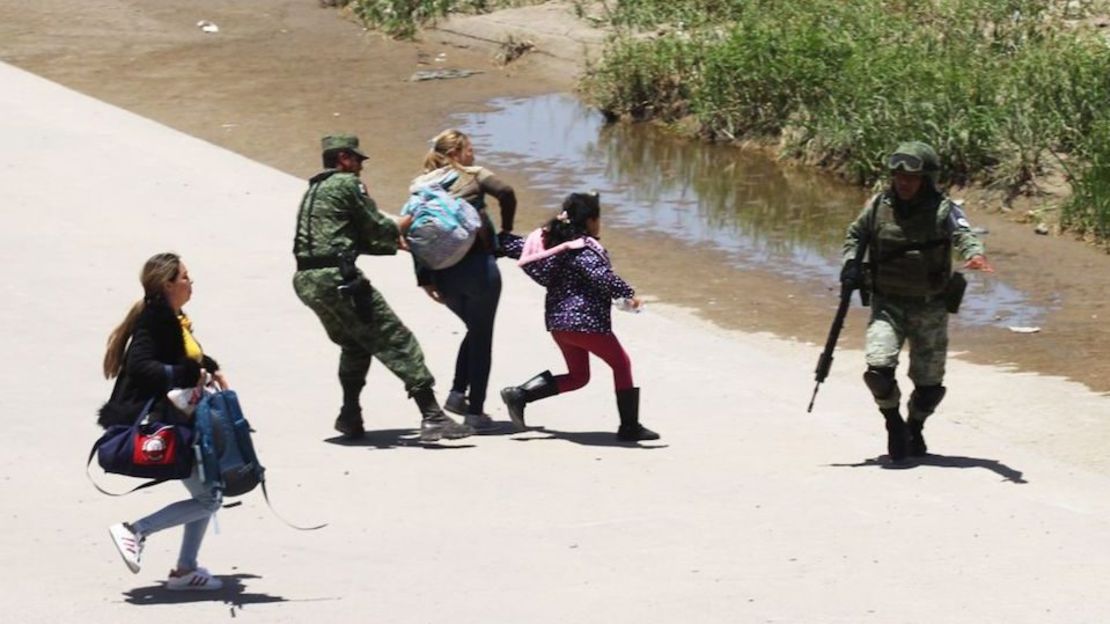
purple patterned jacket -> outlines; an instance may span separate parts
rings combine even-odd
[[[582,247],[569,249],[523,264],[522,268],[534,280],[547,288],[545,303],[545,320],[548,331],[566,331],[588,333],[611,333],[611,304],[614,299],[634,296],[634,290],[613,271],[607,252],[596,239],[584,235]],[[507,255],[514,256],[520,253],[517,249],[507,250]]]

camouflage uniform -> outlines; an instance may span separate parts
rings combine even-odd
[[[901,216],[896,214],[892,195],[888,190],[872,199],[849,228],[844,247],[844,260],[854,259],[861,237],[870,235],[871,245],[872,289],[871,316],[866,335],[866,361],[870,368],[896,368],[902,345],[908,341],[910,349],[909,378],[918,386],[940,385],[943,381],[947,348],[947,313],[944,296],[951,269],[952,245],[964,260],[984,253],[983,245],[973,233],[961,209],[947,198],[939,195],[932,200],[912,208],[912,214]],[[889,249],[904,243],[940,241],[931,248],[906,252],[895,258],[888,257],[898,252]],[[886,401],[876,400],[880,407],[898,406],[898,397]],[[936,265],[934,271],[920,270],[929,263]]]
[[[943,382],[948,343],[945,293],[952,278],[952,248],[965,260],[985,253],[960,207],[935,189],[935,184],[939,163],[930,147],[916,142],[899,146],[895,154],[918,154],[927,166],[931,157],[935,168],[923,168],[927,175],[918,194],[909,202],[900,202],[891,188],[873,197],[848,229],[843,251],[846,265],[854,261],[861,243],[865,238],[869,244],[865,258],[872,294],[870,319],[866,333],[865,355],[868,368],[864,378],[880,410],[887,419],[892,439],[892,459],[904,450],[892,438],[903,435],[899,410],[901,395],[894,373],[903,344],[909,343],[909,377],[916,386],[909,403],[910,452],[923,455],[926,449],[920,432],[925,418],[933,412],[945,393]]]
[[[344,390],[344,407],[335,426],[342,432],[353,436],[362,434],[361,414],[357,400],[374,356],[403,381],[408,394],[417,400],[426,421],[431,418],[441,423],[454,424],[443,416],[430,391],[435,381],[425,364],[422,351],[414,336],[396,316],[380,293],[368,284],[352,263],[357,254],[392,255],[398,251],[399,229],[394,220],[379,211],[356,173],[328,169],[311,178],[299,209],[293,252],[299,265],[293,279],[293,286],[299,299],[316,313],[331,340],[340,347],[339,378]],[[364,159],[357,149],[357,139],[348,135],[324,138],[324,151],[337,144]],[[339,290],[339,286],[357,280],[364,288],[359,303]],[[351,260],[347,269],[341,269],[339,259],[345,256]],[[442,435],[461,438],[452,431]]]

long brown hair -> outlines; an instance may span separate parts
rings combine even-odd
[[[460,170],[462,166],[457,161],[455,155],[460,154],[470,142],[469,137],[464,133],[456,129],[449,129],[443,131],[433,139],[433,148],[426,154],[423,165],[426,173],[444,167],[450,166]]]
[[[164,288],[177,277],[180,270],[181,260],[177,254],[170,252],[155,254],[145,262],[139,278],[144,290],[144,297],[133,304],[121,323],[110,333],[107,343],[107,348],[103,363],[103,372],[107,380],[116,377],[121,372],[126,347],[134,330],[138,318],[150,302],[164,298]]]

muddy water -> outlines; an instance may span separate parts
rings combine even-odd
[[[696,251],[685,256],[691,267],[713,266],[695,250],[710,251],[726,259],[727,271],[769,271],[785,281],[818,288],[836,283],[845,228],[868,198],[866,192],[821,175],[786,167],[766,157],[732,148],[685,141],[648,125],[606,124],[602,116],[568,95],[559,94],[520,99],[502,99],[491,102],[492,111],[458,116],[457,122],[472,138],[482,163],[493,169],[527,174],[533,186],[548,195],[552,209],[567,191],[595,189],[603,195],[604,223],[656,244],[674,241]],[[1033,303],[1030,296],[1001,279],[977,273],[969,276],[968,295],[955,322],[972,326],[1035,326],[1042,322],[1048,308]],[[667,299],[667,288],[658,294]]]

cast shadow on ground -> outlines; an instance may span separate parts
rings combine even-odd
[[[1012,468],[998,460],[956,456],[929,454],[923,457],[910,458],[904,464],[891,464],[886,455],[868,459],[858,463],[844,464],[840,463],[828,464],[833,467],[868,467],[873,466],[885,469],[912,469],[922,466],[929,466],[947,468],[981,468],[989,470],[1001,476],[1003,480],[1018,484],[1024,484],[1029,482],[1024,478],[1022,471]]]
[[[399,448],[417,448],[433,450],[455,450],[472,448],[476,445],[447,440],[447,443],[431,442],[420,442],[418,434],[418,430],[413,428],[398,429],[368,430],[363,437],[355,439],[347,439],[337,435],[323,440],[324,442],[340,446],[357,447],[372,447],[384,450]]]
[[[550,429],[542,426],[528,427],[525,432],[547,434],[543,436],[513,437],[512,441],[525,442],[559,439],[585,446],[602,446],[649,450],[666,448],[670,445],[659,443],[643,443],[627,442],[619,440],[612,431],[579,431],[569,432]]]
[[[224,584],[221,589],[210,591],[172,591],[165,588],[164,581],[156,585],[135,588],[123,593],[124,601],[130,604],[143,606],[148,605],[182,604],[204,602],[224,602],[233,609],[249,604],[259,604],[281,602],[286,602],[287,598],[260,593],[246,593],[242,580],[247,579],[256,579],[262,577],[251,574],[234,574],[232,575],[215,575]]]

